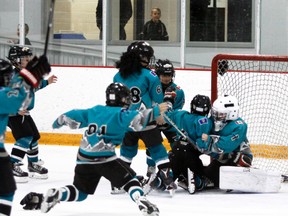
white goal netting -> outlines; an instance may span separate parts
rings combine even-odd
[[[267,170],[277,170],[286,175],[288,174],[288,56],[272,56],[250,55],[229,55],[219,54],[213,59],[212,66],[212,102],[216,99],[218,95],[228,94],[238,97],[240,108],[240,116],[248,123],[248,137],[254,157],[253,166]],[[218,74],[218,69],[225,69],[228,62],[228,71],[222,75]]]

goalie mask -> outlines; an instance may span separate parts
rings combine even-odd
[[[12,46],[9,51],[8,57],[7,57],[10,61],[13,66],[18,70],[19,70],[24,67],[26,67],[26,65],[22,65],[22,60],[25,58],[27,58],[27,62],[30,61],[31,58],[33,54],[29,47],[13,46]]]
[[[224,95],[226,96],[221,96],[217,98],[213,104],[212,109],[212,116],[214,121],[215,131],[218,131],[222,130],[227,123],[227,121],[236,120],[239,116],[239,106],[238,101],[235,96]]]
[[[9,62],[2,59],[0,59],[0,86],[4,86],[4,87],[8,86],[11,80],[13,73],[12,65]]]
[[[144,41],[137,41],[130,44],[127,49],[127,52],[133,52],[141,59],[141,63],[146,67],[150,65],[150,66],[154,64],[155,57],[154,56],[154,51],[150,44]]]
[[[127,108],[130,106],[131,102],[131,92],[129,88],[123,84],[121,83],[119,83],[115,82],[117,83],[112,83],[107,87],[106,92],[106,105],[109,106],[123,107]]]
[[[204,95],[200,95],[198,94],[191,100],[190,107],[190,112],[194,114],[202,115],[203,116],[207,116],[209,114],[211,107],[211,102],[209,97]]]

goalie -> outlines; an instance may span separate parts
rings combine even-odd
[[[211,131],[205,132],[199,127],[195,127],[189,124],[188,128],[182,125],[171,115],[174,113],[166,113],[178,127],[188,132],[186,140],[181,140],[180,144],[174,146],[170,158],[174,175],[178,178],[178,185],[192,194],[205,188],[208,183],[214,183],[214,187],[219,188],[219,172],[221,166],[233,166],[250,167],[253,158],[247,138],[247,124],[239,116],[239,108],[237,99],[232,96],[225,96],[217,98],[212,107],[212,116],[208,121],[212,120],[213,127]],[[191,101],[191,113],[195,113],[198,109],[197,115],[199,112],[200,108],[209,107],[209,103],[204,100],[198,100],[196,104],[194,100]],[[213,158],[212,162],[208,166],[204,166],[199,156],[205,154]],[[195,132],[191,133],[192,128],[198,128]],[[199,139],[192,138],[196,135],[200,137]],[[205,114],[206,116],[209,112],[210,108]]]
[[[203,167],[204,176],[211,180],[214,184],[215,187],[219,187],[219,172],[221,166],[232,166],[249,167],[251,166],[253,157],[247,137],[247,125],[243,119],[239,117],[239,107],[237,98],[233,96],[224,95],[226,96],[221,96],[213,103],[212,110],[212,119],[214,124],[211,135],[205,134],[202,135],[202,139],[208,142],[202,142],[203,146],[199,145],[200,151],[207,154],[213,158],[212,162],[206,167]]]

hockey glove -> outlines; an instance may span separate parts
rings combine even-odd
[[[43,194],[39,193],[32,192],[28,193],[21,201],[20,204],[23,205],[23,209],[28,210],[34,210],[34,209],[36,210],[41,208],[41,204],[44,197]]]
[[[224,153],[224,151],[220,148],[218,146],[218,142],[220,138],[220,136],[216,135],[209,135],[210,137],[210,141],[206,144],[208,144],[207,148],[203,149],[202,150],[201,152],[204,152],[206,154],[212,154],[210,153],[217,154],[220,158]]]
[[[27,66],[20,71],[20,74],[26,81],[28,83],[35,88],[37,88],[38,87],[41,80],[43,79],[44,75],[46,75],[50,73],[51,69],[50,65],[48,61],[47,57],[42,55],[39,59],[36,55],[31,61],[28,62]]]
[[[61,115],[53,122],[52,127],[53,129],[57,129],[60,128],[65,124],[64,119],[64,115]]]
[[[63,125],[67,125],[70,129],[77,129],[79,128],[81,123],[74,120],[70,118],[65,115],[61,115],[53,122],[52,127],[54,129],[56,129],[62,127]]]
[[[170,106],[169,110],[170,109],[171,110],[175,101],[176,95],[175,88],[171,86],[170,86],[165,90],[164,97],[163,101],[168,103]]]
[[[235,155],[234,160],[233,158],[233,162],[238,166],[243,167],[250,167],[252,163],[252,159],[247,155],[244,154],[240,152],[237,152]]]

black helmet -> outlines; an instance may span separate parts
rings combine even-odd
[[[12,46],[11,48],[10,46],[9,54],[7,58],[9,59],[12,65],[19,69],[21,64],[21,57],[27,56],[31,56],[33,55],[32,52],[29,47],[16,46]]]
[[[8,86],[12,77],[13,72],[12,65],[7,61],[3,59],[0,59],[0,86]]]
[[[112,83],[107,87],[106,92],[106,105],[110,106],[129,107],[131,103],[131,92],[129,88],[123,84],[122,83],[114,82],[116,83]]]
[[[148,62],[144,61],[144,63],[149,64],[150,62],[154,57],[154,51],[150,44],[144,41],[137,41],[132,43],[127,47],[127,51],[128,53],[133,52],[141,58],[139,59],[143,59],[143,57],[146,57]]]
[[[191,100],[190,107],[190,111],[191,113],[200,115],[205,116],[209,114],[211,107],[211,102],[209,97],[204,95],[200,95],[198,94]]]
[[[168,59],[164,60],[159,59],[156,63],[155,66],[155,71],[158,76],[161,75],[172,75],[170,76],[175,77],[175,72],[172,62],[169,60]]]

